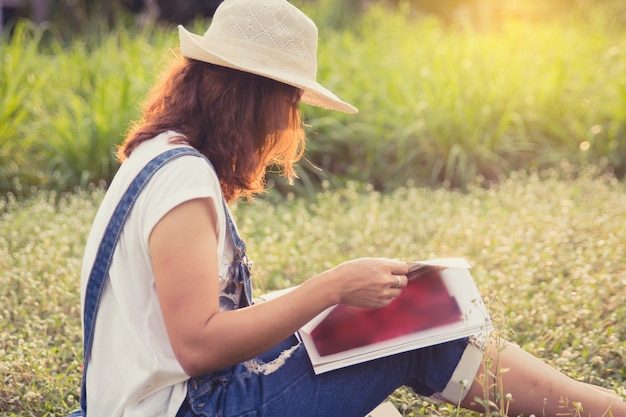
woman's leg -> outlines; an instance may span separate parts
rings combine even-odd
[[[494,343],[487,348],[482,366],[467,395],[461,404],[464,408],[484,412],[486,407],[475,399],[483,400],[488,398],[494,402],[496,392],[505,397],[501,404],[508,408],[508,415],[515,416],[522,414],[526,416],[533,414],[537,416],[562,416],[621,417],[626,416],[626,403],[619,399],[616,393],[607,389],[577,381],[563,374],[531,354],[510,343],[504,343],[499,347]],[[579,403],[582,409],[577,412],[575,403]],[[511,401],[507,401],[506,396],[510,394]],[[503,413],[507,410],[499,410]]]

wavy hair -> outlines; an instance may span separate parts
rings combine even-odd
[[[268,167],[276,168],[291,184],[297,176],[293,165],[303,156],[305,135],[298,105],[302,91],[297,88],[260,76],[179,56],[169,67],[161,80],[149,93],[143,106],[141,119],[130,128],[123,143],[118,149],[117,156],[121,163],[139,144],[169,130],[182,134],[174,142],[189,144],[208,157],[215,169],[225,198],[229,202],[239,197],[251,198],[265,189],[265,174]]]

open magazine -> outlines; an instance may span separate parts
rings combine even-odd
[[[375,309],[360,308],[341,304],[325,310],[300,329],[299,336],[305,345],[316,374],[374,359],[491,331],[492,323],[481,296],[469,272],[470,265],[463,258],[445,258],[410,263],[407,288],[387,306]]]

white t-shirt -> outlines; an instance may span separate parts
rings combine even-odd
[[[149,246],[149,237],[154,227],[165,214],[178,205],[191,199],[210,197],[213,201],[217,218],[219,271],[221,288],[228,284],[228,271],[233,252],[225,217],[220,186],[216,175],[205,159],[192,156],[182,156],[168,163],[158,171],[139,196],[127,220],[114,253],[108,278],[104,287],[96,320],[94,340],[87,372],[87,406],[90,417],[134,416],[138,417],[175,416],[186,394],[186,385],[188,378],[175,357],[163,321],[154,281]],[[81,290],[83,307],[86,285],[98,246],[114,209],[134,177],[152,158],[169,149],[180,145],[172,145],[167,141],[176,133],[167,132],[138,146],[120,168],[106,194],[93,224],[86,247],[82,269]]]

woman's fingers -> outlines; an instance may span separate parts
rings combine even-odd
[[[406,275],[409,266],[404,262],[387,258],[361,258],[344,263],[337,267],[341,272],[343,287],[341,298],[341,303],[362,307],[380,307],[388,304],[401,293],[402,289],[406,287],[408,281]]]

